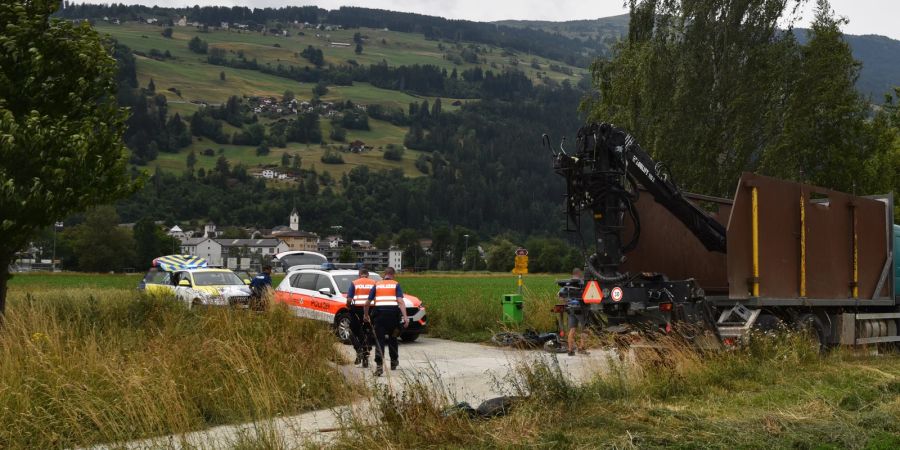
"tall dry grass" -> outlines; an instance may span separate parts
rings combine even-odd
[[[4,325],[0,333],[0,448],[53,448],[122,441],[204,428],[213,425],[268,418],[347,402],[351,394],[339,381],[341,377],[329,362],[338,360],[332,337],[320,324],[298,320],[279,308],[265,314],[216,309],[191,311],[170,299],[153,299],[129,291],[45,290],[35,294],[12,292]]]

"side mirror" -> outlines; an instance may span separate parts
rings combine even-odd
[[[331,296],[333,293],[331,288],[326,287],[318,290],[319,293],[324,295]]]
[[[251,280],[247,279],[243,279],[243,281],[245,285],[249,285],[251,284]]]
[[[191,286],[191,282],[189,280],[183,279],[179,281],[178,285],[181,286],[189,287]]]

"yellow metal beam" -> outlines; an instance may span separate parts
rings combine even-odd
[[[752,294],[755,297],[759,297],[760,293],[759,268],[759,231],[758,208],[758,188],[754,186],[752,189],[752,264],[753,273]]]
[[[806,201],[801,190],[800,201],[800,284],[799,293],[801,298],[805,298],[807,295],[806,289],[807,287],[806,283],[807,279],[806,274],[806,255],[805,210]]]
[[[856,207],[851,208],[853,233],[853,271],[852,298],[859,298],[859,287],[858,289],[859,277],[858,252],[858,243],[857,222]]]

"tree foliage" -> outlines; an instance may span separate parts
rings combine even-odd
[[[122,141],[126,114],[117,107],[114,95],[118,70],[110,48],[86,22],[77,25],[48,17],[58,6],[57,2],[43,0],[27,1],[14,0],[0,3],[0,234],[0,313],[4,309],[9,261],[36,231],[72,213],[125,196],[132,191],[132,183],[126,172],[127,155]]]
[[[820,0],[811,38],[807,45],[799,45],[792,31],[779,29],[779,24],[792,23],[795,1],[779,0],[690,1],[680,0],[633,0],[631,4],[631,23],[628,38],[617,46],[614,59],[596,62],[593,68],[594,84],[600,95],[585,102],[592,120],[612,122],[629,130],[652,155],[669,166],[676,181],[686,190],[729,196],[742,171],[758,171],[792,179],[801,179],[848,191],[885,168],[886,151],[881,125],[867,123],[868,106],[854,88],[859,69],[840,33],[840,20],[834,19],[827,1]],[[859,188],[867,191],[881,187],[872,185]]]

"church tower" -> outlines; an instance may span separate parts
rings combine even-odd
[[[294,208],[291,213],[290,216],[290,229],[293,231],[299,231],[299,220],[300,222],[299,214],[296,208]]]

